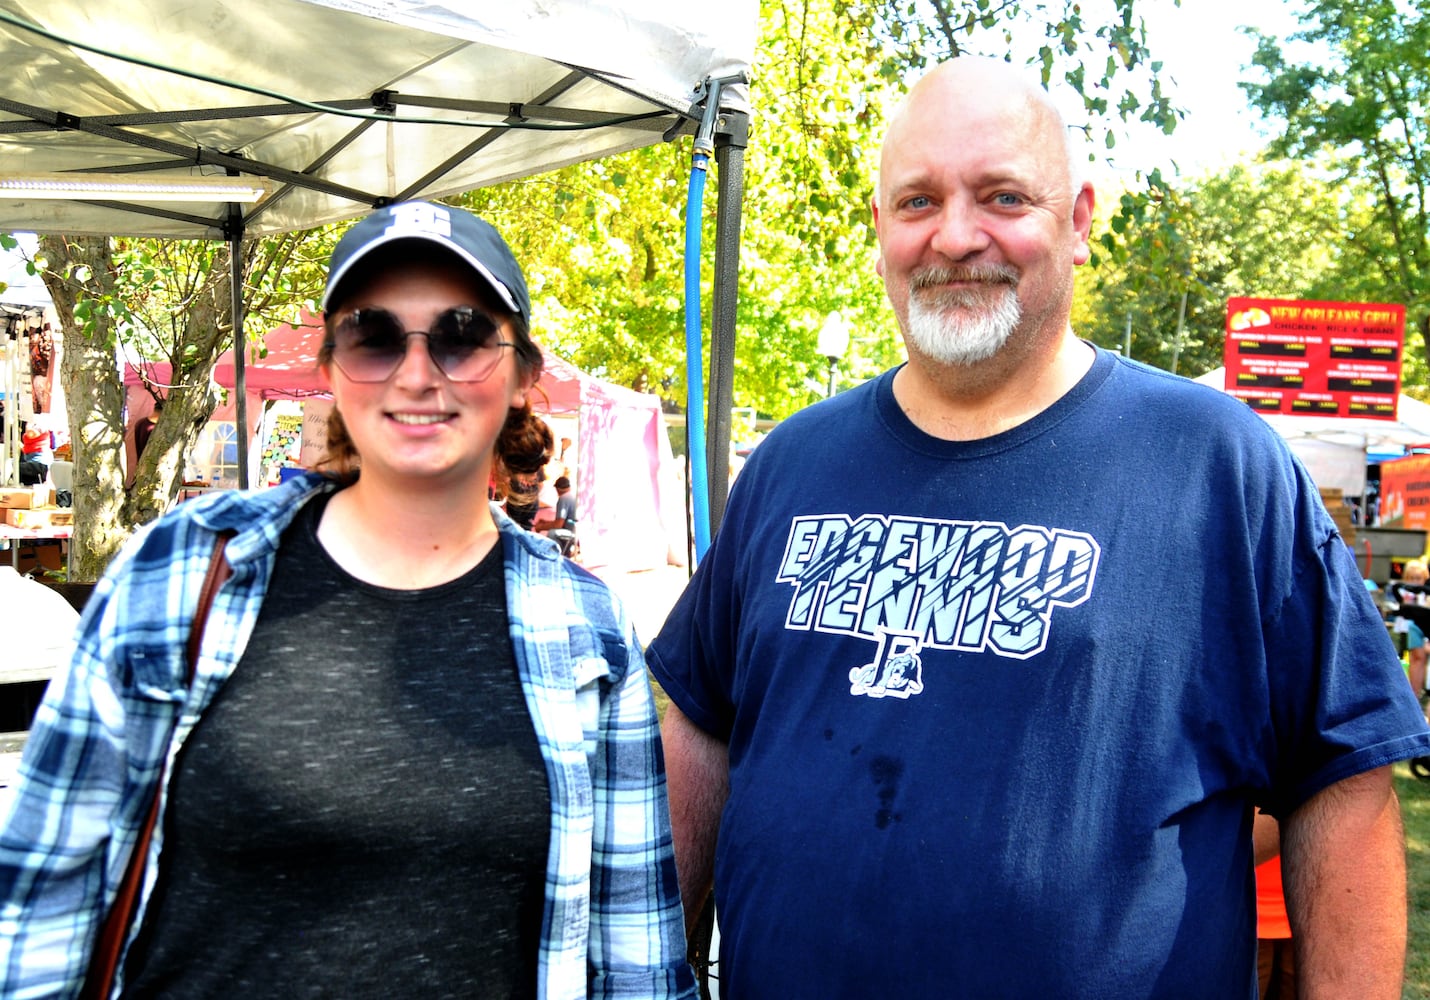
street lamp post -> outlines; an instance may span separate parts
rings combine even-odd
[[[828,363],[828,380],[826,396],[831,398],[834,393],[834,384],[835,372],[838,361],[847,351],[850,341],[850,328],[840,313],[836,311],[828,314],[820,330],[817,343],[817,352],[826,358]]]

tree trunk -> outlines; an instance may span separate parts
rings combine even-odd
[[[58,236],[43,236],[40,245],[50,265],[42,274],[66,338],[60,376],[64,385],[73,453],[74,533],[70,543],[70,582],[95,582],[133,529],[120,517],[123,498],[124,392],[115,362],[109,317],[96,309],[93,329],[87,336],[81,323],[76,321],[75,306],[80,299],[102,300],[114,291],[107,238],[86,236],[71,241]]]
[[[171,386],[159,388],[166,402],[137,466],[136,475],[124,506],[125,518],[137,525],[153,520],[173,505],[181,488],[187,457],[219,402],[219,390],[210,378],[232,325],[227,262],[210,270],[211,277],[186,314],[182,348],[172,363]]]
[[[94,582],[135,529],[164,513],[177,497],[187,456],[219,400],[210,377],[232,327],[227,261],[210,269],[210,276],[185,313],[183,334],[174,350],[172,386],[160,389],[166,402],[127,492],[125,488],[126,397],[115,355],[115,338],[111,315],[101,305],[118,297],[109,241],[102,237],[66,238],[47,235],[41,239],[41,249],[49,264],[43,274],[66,338],[61,375],[65,386],[73,450],[75,527],[71,543],[70,582]],[[81,300],[90,304],[88,332],[75,307]]]

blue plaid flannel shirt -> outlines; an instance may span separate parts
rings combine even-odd
[[[78,626],[77,647],[69,669],[53,681],[37,713],[21,766],[20,783],[0,833],[0,996],[13,999],[77,995],[102,915],[114,897],[158,779],[242,655],[264,597],[280,536],[303,503],[332,484],[308,474],[271,490],[222,493],[188,501],[135,535],[98,584]],[[553,542],[520,530],[498,511],[513,647],[552,789],[553,811],[537,994],[544,998],[687,998],[696,996],[694,975],[687,962],[656,716],[641,650],[628,619],[603,583],[559,556]],[[186,688],[185,641],[217,531],[237,531],[225,550],[234,572],[213,601],[192,687]],[[153,890],[162,841],[162,817],[149,851],[141,908]]]

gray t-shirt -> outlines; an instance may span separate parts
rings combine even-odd
[[[256,629],[237,668],[185,745],[173,776],[158,891],[130,960],[126,997],[455,997],[534,998],[551,812],[546,772],[518,679],[508,629],[500,545],[468,575],[426,591],[393,591],[360,582],[339,568],[316,541],[317,501],[286,532]]]

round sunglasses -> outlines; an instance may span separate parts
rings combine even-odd
[[[514,343],[499,339],[499,325],[493,318],[470,307],[462,306],[446,310],[437,316],[428,331],[407,331],[393,312],[378,308],[354,310],[339,319],[328,339],[334,363],[351,382],[378,383],[388,380],[404,361],[410,336],[426,336],[428,356],[447,379],[454,382],[475,383],[484,381],[495,371],[504,347],[516,347]]]

